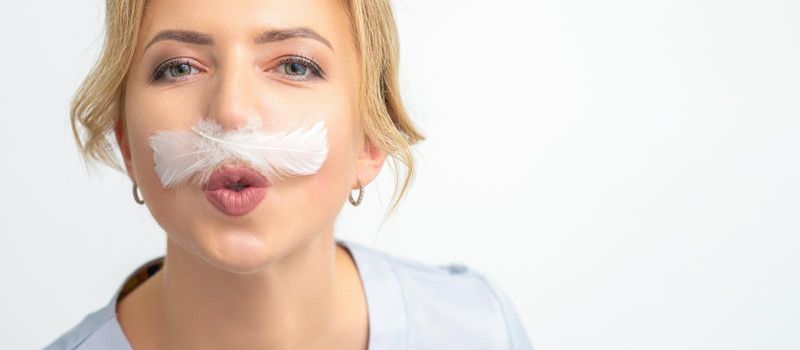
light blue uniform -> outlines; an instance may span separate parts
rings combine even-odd
[[[369,350],[419,349],[490,350],[500,349],[531,350],[532,346],[521,321],[511,301],[491,279],[468,267],[456,264],[435,266],[389,254],[351,241],[337,239],[338,243],[348,249],[354,258],[365,290],[368,307],[369,328]],[[113,296],[106,306],[88,315],[78,324],[47,346],[46,350],[78,349],[83,350],[131,350],[130,346],[116,318],[116,305],[119,294],[132,276],[151,275],[160,267],[163,256],[144,264],[131,274]]]

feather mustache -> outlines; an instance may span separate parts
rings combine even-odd
[[[261,128],[261,119],[251,117],[243,127],[228,132],[213,120],[202,119],[189,130],[166,130],[157,132],[149,138],[149,144],[154,153],[155,168],[163,187],[169,189],[184,181],[190,181],[197,185],[205,184],[213,172],[223,166],[231,164],[243,164],[256,170],[272,182],[285,176],[298,176],[314,174],[320,169],[328,155],[327,130],[323,121],[318,121],[309,127],[301,127],[294,130],[271,133],[264,132]]]

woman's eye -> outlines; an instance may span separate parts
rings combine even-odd
[[[289,74],[290,75],[296,75],[303,76],[307,74],[308,68],[298,63],[285,63],[284,66],[285,73]]]
[[[200,71],[188,62],[184,61],[171,61],[164,64],[158,68],[154,74],[153,79],[155,81],[159,80],[163,80],[164,76],[167,75],[167,80],[182,80],[181,77],[189,75],[193,73],[199,72]]]
[[[282,59],[277,69],[278,72],[287,76],[292,80],[308,80],[314,78],[322,78],[323,74],[321,68],[315,63],[309,59],[302,57],[298,57],[290,57]]]

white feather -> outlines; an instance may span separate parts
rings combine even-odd
[[[206,182],[215,169],[225,164],[243,162],[261,173],[271,182],[284,176],[298,176],[314,174],[320,169],[328,155],[327,132],[324,122],[318,121],[310,127],[275,133],[265,133],[261,131],[260,119],[251,119],[243,128],[227,132],[218,124],[212,120],[202,120],[191,130],[169,130],[157,132],[150,137],[150,146],[154,153],[155,169],[164,187],[169,188],[188,180],[196,174],[195,182],[201,184]]]

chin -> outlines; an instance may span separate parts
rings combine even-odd
[[[283,243],[273,237],[261,233],[230,229],[210,232],[203,232],[201,237],[195,242],[195,253],[212,265],[222,270],[233,273],[244,274],[254,273],[262,270],[284,255]]]
[[[221,269],[234,273],[247,274],[257,272],[266,267],[270,262],[274,261],[275,252],[269,251],[275,247],[270,247],[263,241],[249,234],[243,233],[235,233],[233,234],[223,234],[224,237],[218,237],[216,247],[207,258],[209,262]]]

